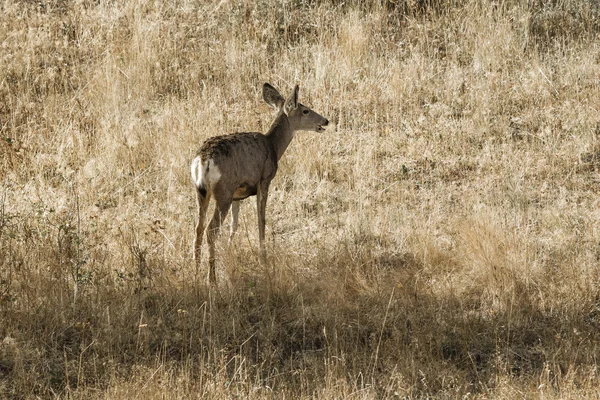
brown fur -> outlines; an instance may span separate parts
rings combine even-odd
[[[233,237],[237,224],[238,202],[250,196],[257,195],[258,222],[261,260],[267,259],[264,245],[265,233],[265,211],[270,183],[277,171],[278,162],[293,138],[296,131],[305,130],[321,132],[328,123],[328,120],[298,102],[298,86],[295,87],[287,101],[270,84],[264,84],[263,89],[263,97],[266,102],[280,111],[267,134],[252,132],[245,132],[212,137],[204,142],[192,164],[192,175],[197,186],[198,220],[194,245],[194,256],[199,264],[202,239],[205,228],[204,221],[210,199],[214,198],[216,202],[215,212],[207,230],[207,240],[209,247],[209,281],[215,284],[215,241],[222,223],[231,207],[233,216],[230,241]]]
[[[197,153],[203,161],[212,160],[223,176],[227,176],[227,179],[221,179],[210,189],[222,193],[226,196],[232,196],[234,200],[242,200],[257,193],[257,182],[270,180],[275,176],[277,169],[277,156],[274,148],[268,137],[260,133],[254,132],[244,132],[212,137],[205,141]]]

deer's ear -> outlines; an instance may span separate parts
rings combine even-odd
[[[296,84],[290,96],[286,101],[285,104],[284,111],[287,115],[298,107],[298,96],[299,86],[297,85]]]
[[[267,83],[264,83],[263,88],[263,98],[266,103],[278,110],[282,108],[285,102],[284,98],[280,94],[274,87]]]

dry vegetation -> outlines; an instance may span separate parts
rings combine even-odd
[[[51,398],[121,399],[140,398],[559,398],[600,397],[600,203],[600,53],[596,2],[455,0],[379,2],[278,0],[232,1],[5,1],[0,4],[0,398]],[[240,232],[232,249],[222,251],[218,292],[205,285],[206,270],[196,271],[191,254],[196,205],[188,165],[200,142],[212,135],[240,130],[266,130],[274,116],[259,94],[264,81],[286,92],[299,82],[301,100],[335,122],[325,134],[299,133],[282,160],[267,208],[268,266],[258,263],[255,203],[249,199],[242,204]]]

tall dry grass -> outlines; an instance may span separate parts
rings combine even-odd
[[[597,40],[597,7],[587,2],[404,1],[400,2],[277,1],[215,2],[5,1],[0,9],[0,398],[546,398],[597,397],[600,313],[599,269],[600,51]],[[188,165],[195,150],[208,136],[241,130],[266,131],[274,115],[260,100],[260,87],[266,80],[285,92],[299,82],[301,101],[335,122],[325,134],[299,133],[282,160],[267,207],[268,266],[258,263],[255,202],[243,202],[239,235],[232,249],[221,248],[218,291],[205,286],[205,271],[197,271],[191,258],[195,205]]]

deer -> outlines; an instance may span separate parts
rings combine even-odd
[[[238,224],[240,201],[255,195],[257,200],[259,243],[259,255],[262,263],[266,263],[265,234],[266,220],[265,216],[269,187],[278,170],[278,164],[297,131],[323,132],[330,121],[308,107],[298,102],[299,85],[295,86],[287,99],[283,98],[276,88],[265,82],[262,91],[264,101],[277,110],[277,114],[266,135],[259,132],[241,132],[211,137],[202,144],[191,164],[191,173],[197,196],[198,216],[195,232],[193,252],[197,267],[201,264],[201,248],[205,229],[208,243],[208,280],[211,285],[216,284],[215,260],[215,243],[218,237],[220,228],[230,209],[232,213],[232,218],[229,243],[233,240]],[[215,210],[209,225],[205,228],[205,219],[211,198],[215,200]]]

